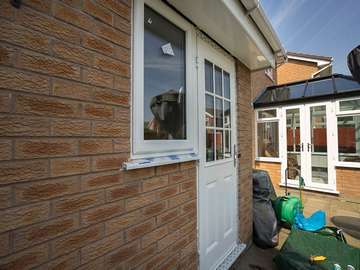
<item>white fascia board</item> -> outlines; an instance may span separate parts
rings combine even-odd
[[[332,61],[321,60],[313,58],[301,57],[289,55],[288,54],[287,58],[290,59],[296,60],[310,62],[315,63],[318,65],[316,66],[321,66],[330,64]]]

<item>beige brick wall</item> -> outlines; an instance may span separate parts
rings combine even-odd
[[[278,188],[281,181],[281,163],[275,162],[264,162],[256,161],[255,164],[255,169],[257,169],[266,170],[269,174],[271,178],[274,188]]]
[[[277,71],[277,83],[280,84],[297,81],[301,80],[310,79],[312,74],[319,70],[316,64],[317,63],[313,63],[302,61],[292,59],[288,59],[288,62],[285,63],[278,66]]]
[[[360,202],[360,169],[348,168],[343,168],[339,167],[335,169],[337,170],[336,171],[337,189],[340,193],[343,196],[351,198],[357,201],[358,202]]]
[[[126,172],[119,171],[122,162],[129,158],[130,144],[130,47],[131,11],[130,0],[106,1],[102,0],[64,1],[40,1],[24,0],[20,9],[13,8],[8,1],[0,1],[0,79],[1,83],[0,104],[0,269],[7,269],[100,269],[114,268],[161,269],[193,269],[197,267],[196,202],[196,166],[192,162]]]

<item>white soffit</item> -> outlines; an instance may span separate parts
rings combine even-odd
[[[271,66],[275,67],[275,57],[274,53],[267,42],[254,23],[245,13],[245,11],[238,0],[168,0],[168,2],[189,19],[198,27],[227,50],[234,56],[244,63],[249,69],[254,70]]]

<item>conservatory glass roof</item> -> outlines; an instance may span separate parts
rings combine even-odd
[[[265,89],[255,100],[253,104],[254,108],[265,107],[295,103],[303,103],[321,100],[328,100],[345,97],[360,95],[360,83],[356,81],[350,76],[338,74],[333,74],[333,75],[325,77],[311,79],[287,84],[270,86]]]

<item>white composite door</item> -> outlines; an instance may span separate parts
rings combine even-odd
[[[197,62],[198,68],[199,110],[199,145],[200,149],[199,178],[199,233],[200,255],[200,270],[207,270],[216,269],[237,244],[237,189],[236,158],[236,114],[235,103],[236,99],[235,82],[235,63],[233,59],[220,50],[214,48],[198,37],[198,58]]]

